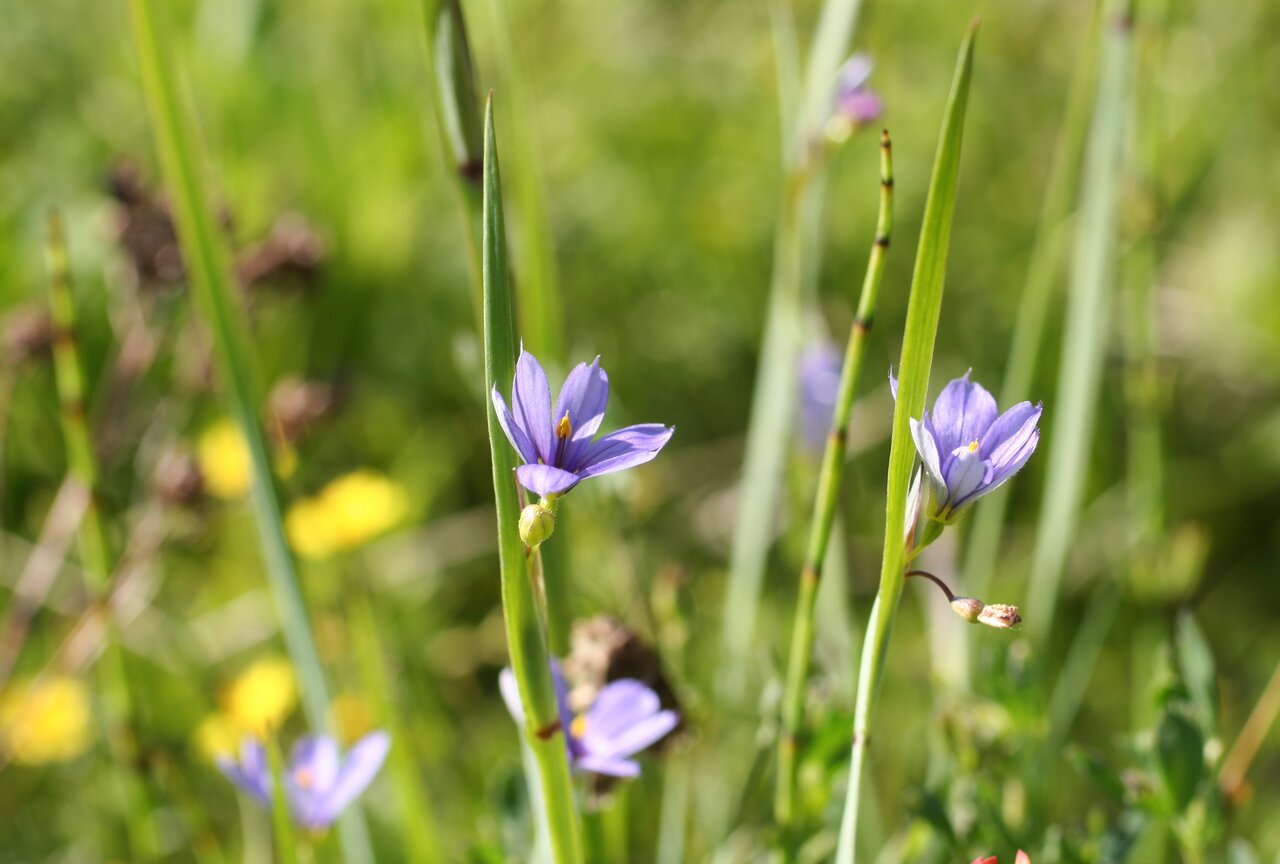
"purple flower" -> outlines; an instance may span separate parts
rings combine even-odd
[[[562,386],[553,412],[547,376],[535,357],[522,349],[516,368],[510,410],[496,387],[492,393],[493,405],[506,436],[525,461],[517,470],[519,481],[526,488],[544,496],[563,494],[585,478],[630,468],[652,460],[673,434],[674,428],[656,424],[633,425],[594,439],[602,422],[608,398],[608,378],[597,357],[591,364],[581,363],[570,372]]]
[[[568,704],[568,687],[557,661],[552,661],[552,672],[561,724],[565,731],[570,763],[573,769],[618,777],[634,777],[640,773],[640,765],[631,757],[657,742],[678,724],[678,712],[662,709],[658,695],[649,687],[634,679],[616,680],[605,685],[587,710],[575,716]],[[511,714],[521,725],[524,717],[515,676],[509,667],[500,674],[500,690]]]
[[[799,359],[800,385],[800,424],[803,443],[811,449],[820,450],[830,430],[839,388],[844,359],[839,349],[828,340],[812,344],[803,350]]]
[[[864,53],[854,53],[839,70],[835,99],[835,114],[855,126],[867,124],[874,121],[883,112],[883,101],[879,95],[867,85],[874,66],[870,56]]]
[[[386,757],[390,744],[389,735],[381,730],[365,736],[352,747],[344,759],[340,757],[337,744],[328,736],[307,736],[297,742],[282,780],[293,817],[301,825],[312,830],[326,828],[372,781]],[[273,787],[271,771],[263,744],[255,738],[246,737],[242,744],[239,763],[223,756],[218,759],[218,766],[225,776],[264,806],[270,806]]]
[[[930,518],[943,523],[955,522],[964,508],[1001,485],[1020,469],[1035,450],[1039,436],[1037,425],[1043,405],[1023,401],[999,415],[995,398],[967,374],[963,377],[952,380],[937,397],[932,415],[926,410],[920,420],[910,419],[912,433],[931,491]],[[891,382],[896,398],[896,383],[890,373]]]

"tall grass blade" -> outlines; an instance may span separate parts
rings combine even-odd
[[[1110,6],[1102,50],[1097,99],[1086,152],[1079,220],[1068,301],[1066,332],[1054,409],[1048,469],[1031,571],[1027,605],[1028,629],[1035,645],[1043,649],[1052,630],[1061,582],[1077,522],[1090,455],[1114,283],[1116,202],[1131,78],[1132,0],[1114,0]]]
[[[1055,287],[1060,276],[1070,234],[1066,224],[1074,205],[1079,179],[1081,157],[1093,107],[1104,0],[1095,0],[1088,33],[1070,85],[1066,106],[1045,189],[1044,197],[1016,318],[999,403],[1007,406],[1033,397],[1030,392],[1039,364],[1042,344]],[[992,494],[974,514],[962,567],[964,589],[969,596],[986,597],[999,549],[1009,497],[1008,489]]]
[[[826,174],[819,161],[820,149],[814,146],[830,106],[838,68],[852,36],[860,0],[826,0],[807,69],[803,105],[784,155],[786,171],[774,249],[774,263],[766,321],[752,404],[731,556],[721,638],[724,658],[720,697],[729,705],[738,702],[745,682],[781,481],[794,404],[796,384],[796,358],[800,342],[807,255],[817,250],[821,229],[821,205]],[[785,87],[789,70],[781,69],[780,85]]]
[[[525,711],[524,732],[536,759],[554,860],[559,864],[582,861],[580,821],[574,800],[566,749],[554,693],[546,636],[539,618],[530,567],[532,562],[517,531],[520,512],[515,476],[516,457],[491,407],[487,415],[493,470],[504,615],[510,658]],[[508,271],[500,177],[493,126],[493,104],[491,95],[485,110],[483,194],[483,250],[486,392],[509,385],[514,377],[517,348]]]
[[[864,642],[860,668],[851,753],[851,768],[836,855],[837,864],[855,864],[857,829],[861,781],[876,700],[883,676],[888,644],[904,580],[904,531],[907,515],[907,500],[916,453],[909,426],[909,418],[920,416],[924,406],[942,300],[977,28],[975,19],[962,43],[943,123],[928,194],[913,275],[899,369],[898,391],[893,423],[888,474],[885,536],[880,583]]]
[[[255,408],[257,402],[250,375],[251,370],[225,245],[215,226],[202,174],[206,161],[199,147],[191,107],[184,98],[173,53],[174,39],[162,6],[154,0],[130,0],[133,34],[140,75],[163,175],[173,203],[175,225],[193,293],[213,340],[220,381],[231,412],[247,444],[252,472],[250,497],[257,526],[262,556],[288,652],[300,679],[303,706],[311,729],[317,733],[329,731],[329,687],[313,638],[293,558],[286,540],[266,442]],[[372,861],[372,850],[359,805],[349,807],[340,820],[341,838],[346,861],[359,864]]]

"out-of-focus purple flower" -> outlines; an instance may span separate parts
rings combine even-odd
[[[883,111],[883,101],[879,94],[867,86],[874,66],[870,56],[864,53],[854,53],[839,70],[835,98],[834,113],[853,126],[860,126],[874,121]]]
[[[336,741],[326,736],[307,736],[297,742],[282,780],[293,817],[300,825],[313,830],[325,828],[369,785],[385,760],[390,744],[389,734],[377,730],[358,741],[342,759]],[[263,744],[254,737],[245,737],[238,762],[225,757],[218,758],[218,766],[225,776],[264,806],[270,806],[273,786],[271,771]]]
[[[927,516],[942,523],[953,523],[965,508],[979,498],[999,487],[1024,465],[1036,448],[1039,436],[1037,425],[1042,412],[1042,404],[1023,401],[999,415],[995,398],[967,374],[948,383],[935,402],[932,415],[926,410],[919,420],[910,419],[911,430],[931,491]],[[897,385],[891,374],[890,378],[895,397]]]
[[[838,348],[832,343],[824,341],[809,346],[802,351],[799,360],[800,386],[800,423],[803,442],[811,449],[821,449],[830,429],[838,393],[843,364],[843,358]]]
[[[601,425],[608,399],[608,378],[597,357],[591,364],[580,363],[568,374],[552,410],[551,393],[545,372],[534,356],[522,350],[517,363],[510,410],[496,387],[491,398],[504,433],[526,463],[517,468],[517,475],[522,486],[543,496],[564,494],[584,478],[626,469],[652,460],[670,438],[675,429],[658,424],[642,424],[630,426],[594,439]]]
[[[680,721],[676,711],[662,709],[658,695],[649,687],[634,679],[622,679],[606,684],[588,709],[575,716],[568,705],[568,687],[557,661],[552,661],[552,671],[561,725],[565,732],[570,763],[574,769],[617,777],[634,777],[640,773],[640,765],[631,757],[655,743],[672,730]],[[515,676],[509,667],[500,674],[500,690],[511,714],[521,725],[524,717]]]

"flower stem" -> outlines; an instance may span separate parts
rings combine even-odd
[[[872,610],[861,659],[851,751],[851,766],[835,861],[839,864],[855,864],[861,778],[866,757],[873,712],[883,675],[891,629],[904,583],[904,532],[915,451],[908,421],[923,411],[942,300],[959,165],[977,25],[975,19],[961,45],[944,120],[924,214],[906,320],[891,443],[887,491],[885,538],[879,589]]]
[[[55,211],[48,216],[46,257],[49,276],[49,298],[53,331],[53,356],[68,469],[72,479],[83,488],[87,501],[78,534],[80,552],[90,595],[104,617],[107,635],[97,671],[103,702],[103,727],[126,826],[129,846],[135,858],[153,860],[157,852],[146,787],[132,767],[138,762],[131,724],[134,712],[124,654],[119,648],[110,598],[111,565],[106,531],[97,496],[99,477],[97,460],[87,422],[84,378],[78,349],[76,311],[71,286],[69,260],[61,217]]]
[[[216,228],[204,183],[204,162],[189,105],[182,96],[165,7],[154,0],[130,0],[133,34],[141,81],[164,178],[173,202],[174,220],[191,288],[213,340],[219,378],[231,410],[249,451],[251,470],[250,497],[258,531],[260,550],[288,652],[299,677],[303,706],[311,729],[317,734],[329,732],[329,685],[314,641],[293,558],[287,542],[266,441],[257,415],[250,360],[236,303],[236,291],[225,246]],[[348,808],[339,820],[344,857],[351,864],[372,862],[372,849],[359,805]]]
[[[519,535],[520,506],[513,478],[516,458],[492,409],[487,411],[496,508],[502,600],[510,659],[523,707],[526,740],[535,758],[545,814],[546,828],[555,864],[575,864],[583,860],[580,820],[573,794],[566,745],[553,686],[545,627],[540,620],[538,594],[533,583],[532,559]],[[507,265],[500,178],[493,124],[492,96],[485,112],[483,184],[483,253],[486,391],[514,377],[516,342]]]
[[[867,336],[872,324],[891,234],[893,177],[890,139],[887,130],[881,136],[880,209],[858,307],[849,335],[832,423],[821,466],[805,559],[801,572],[779,736],[774,808],[784,858],[790,854],[795,826],[795,791],[798,737],[803,720],[804,695],[813,651],[816,602],[844,470],[849,422],[863,361]]]
[[[283,757],[278,742],[273,735],[268,737],[265,743],[272,782],[271,807],[274,845],[276,852],[276,860],[282,864],[298,864],[298,845],[289,805],[284,778],[285,769]]]

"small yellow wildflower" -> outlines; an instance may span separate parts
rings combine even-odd
[[[228,418],[222,418],[207,428],[197,442],[196,453],[206,488],[210,494],[223,499],[239,498],[246,494],[249,488],[252,474],[249,450],[244,438],[236,424]]]
[[[321,559],[358,546],[393,527],[404,518],[408,505],[407,496],[403,488],[382,474],[367,470],[358,470],[335,479],[313,498],[304,498],[290,507],[285,520],[286,531],[293,548],[304,557]]]
[[[198,750],[208,761],[215,761],[220,757],[234,758],[239,752],[241,740],[241,732],[227,715],[222,713],[215,713],[207,716],[195,730],[194,740]]]
[[[73,677],[50,675],[40,680],[15,682],[0,698],[0,744],[15,762],[32,765],[71,760],[85,752],[90,747],[90,701],[88,691],[83,683]]]
[[[364,698],[353,692],[344,692],[335,697],[329,710],[339,739],[343,744],[350,744],[370,733],[375,727],[372,709]]]
[[[224,695],[225,713],[230,722],[240,730],[258,735],[264,735],[276,729],[297,704],[298,693],[295,676],[291,665],[280,657],[267,657],[256,661],[244,670],[227,688]]]

